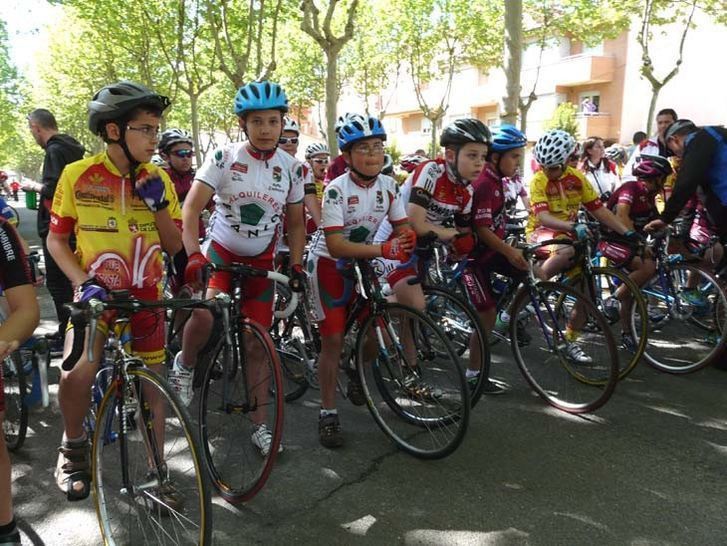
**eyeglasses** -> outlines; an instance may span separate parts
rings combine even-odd
[[[177,157],[182,158],[190,158],[192,157],[194,153],[192,149],[181,149],[183,150],[178,150],[171,152],[171,153]]]
[[[329,159],[327,158],[315,158],[311,161],[317,164],[327,164],[329,163]]]
[[[378,155],[383,153],[385,148],[383,144],[377,144],[370,146],[366,145],[358,146],[354,146],[352,149],[353,152],[358,153],[364,155]]]
[[[143,135],[150,140],[158,140],[160,135],[160,128],[147,125],[143,125],[139,127],[127,126],[125,129],[139,132]]]
[[[300,138],[296,137],[280,137],[279,140],[279,144],[287,144],[289,143],[294,144],[298,144]]]

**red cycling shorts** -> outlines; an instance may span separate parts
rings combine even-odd
[[[321,336],[329,336],[341,334],[345,331],[347,312],[356,295],[355,291],[351,289],[351,294],[345,301],[341,301],[344,295],[345,281],[344,275],[337,269],[335,260],[324,257],[310,256],[307,266],[311,281],[311,299],[314,307],[313,311],[318,322]]]
[[[470,301],[477,311],[484,312],[497,308],[497,298],[492,289],[492,274],[496,273],[519,281],[527,274],[513,266],[502,254],[493,251],[484,254],[477,258],[467,270],[463,279]]]
[[[245,279],[243,284],[242,313],[248,318],[257,322],[266,329],[271,327],[273,320],[274,284],[270,279],[259,277],[250,277]],[[269,254],[254,256],[239,256],[231,252],[215,241],[211,241],[206,252],[206,257],[211,263],[219,265],[229,265],[235,263],[242,264],[262,269],[274,270],[273,257]],[[232,286],[232,274],[228,272],[214,271],[210,278],[208,287],[231,294]]]

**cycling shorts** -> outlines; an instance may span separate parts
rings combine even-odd
[[[330,336],[344,333],[348,310],[355,297],[356,292],[352,290],[349,298],[343,301],[345,282],[345,276],[336,268],[336,260],[317,256],[310,256],[307,264],[307,268],[311,281],[310,285],[314,319],[318,322],[321,336]]]
[[[133,354],[142,359],[147,366],[152,366],[164,363],[166,355],[165,344],[165,318],[164,309],[160,307],[155,309],[145,309],[131,315],[129,325],[132,338],[131,346]],[[159,287],[146,287],[141,289],[133,288],[129,290],[131,295],[141,300],[153,301],[162,299]],[[97,325],[97,331],[107,338],[110,329],[116,318],[117,311],[107,311],[100,318]],[[73,301],[79,301],[79,294],[77,290]],[[68,321],[67,331],[73,329],[72,323]]]
[[[561,239],[574,240],[575,238],[574,234],[570,232],[561,231],[541,226],[535,229],[528,237],[528,243],[535,244],[552,239]],[[536,251],[535,256],[540,260],[545,260],[564,247],[555,244],[540,248]]]
[[[712,238],[715,234],[708,221],[704,218],[697,216],[692,223],[689,230],[688,235],[685,239],[685,244],[690,253],[703,257],[705,252],[710,246]]]
[[[488,253],[475,260],[465,273],[463,280],[470,301],[478,312],[485,312],[497,308],[497,297],[492,290],[492,272],[514,279],[523,279],[527,272],[519,270],[510,263],[505,256],[497,252]]]
[[[252,320],[257,322],[266,329],[272,326],[273,319],[274,285],[273,281],[263,277],[249,277],[244,280],[243,286],[242,311],[243,315]],[[253,267],[272,271],[274,269],[273,258],[268,254],[264,256],[237,256],[215,241],[211,241],[206,250],[206,257],[211,263],[219,265],[229,265],[235,263],[247,265]],[[232,286],[232,276],[230,272],[214,271],[210,278],[208,287],[231,294]]]

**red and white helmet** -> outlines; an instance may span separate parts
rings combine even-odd
[[[409,154],[404,156],[400,160],[400,167],[404,170],[409,173],[413,172],[419,165],[429,160],[427,157],[417,154]]]

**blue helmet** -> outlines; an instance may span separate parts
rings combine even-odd
[[[340,149],[344,151],[351,147],[354,143],[367,138],[376,137],[380,138],[385,141],[387,139],[385,130],[379,119],[369,116],[354,114],[346,118],[339,131],[337,137],[337,141]]]
[[[288,112],[288,99],[283,89],[279,84],[267,81],[258,82],[254,81],[240,87],[236,94],[234,101],[234,109],[237,116],[251,111],[270,110],[278,110],[282,112]]]
[[[497,130],[494,135],[490,149],[493,152],[503,152],[514,149],[522,148],[526,146],[527,142],[526,136],[514,126],[510,124],[502,124]]]

